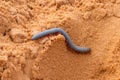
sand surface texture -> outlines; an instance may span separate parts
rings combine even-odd
[[[0,0],[0,80],[120,80],[120,0]],[[34,41],[30,39],[34,35],[40,32],[54,27],[61,28],[65,30],[70,36],[73,42],[79,46],[83,46],[90,47],[92,51],[86,54],[77,53],[69,47],[64,37],[60,34],[56,34],[47,36]]]

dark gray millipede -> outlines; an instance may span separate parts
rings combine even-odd
[[[60,28],[51,28],[53,29],[46,30],[41,32],[37,34],[32,37],[32,40],[35,40],[42,37],[47,35],[56,33],[60,33],[64,36],[67,41],[69,46],[74,50],[78,52],[84,52],[82,53],[87,52],[91,51],[90,50],[90,48],[86,47],[81,47],[74,44],[67,33],[62,29]]]

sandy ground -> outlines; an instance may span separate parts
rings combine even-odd
[[[120,80],[120,0],[0,0],[0,80]],[[53,28],[58,27],[64,29],[70,36],[74,43],[80,46],[85,46],[90,47],[92,51],[86,54],[77,53],[69,48],[63,36],[59,34],[60,35],[53,35],[47,36],[37,40],[31,40],[31,37],[39,32],[43,31],[47,29]]]

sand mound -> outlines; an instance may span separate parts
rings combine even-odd
[[[1,80],[119,80],[120,70],[120,54],[119,56],[120,50],[120,0],[1,0],[0,3],[0,76]],[[47,36],[37,40],[31,40],[31,37],[39,32],[43,31],[47,29],[53,28],[55,27],[62,28],[69,34],[74,43],[80,46],[85,46],[90,47],[92,51],[86,54],[77,53],[68,47],[64,37],[60,34]]]

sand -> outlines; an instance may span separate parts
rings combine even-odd
[[[120,80],[120,22],[120,0],[0,0],[0,80]],[[91,48],[91,52],[82,54],[83,53],[78,53],[71,49],[68,45],[64,38],[61,34],[51,35],[41,38],[37,40],[31,40],[32,36],[40,32],[54,27],[61,28],[65,30],[69,34],[71,38],[74,43],[80,46],[85,46]]]

